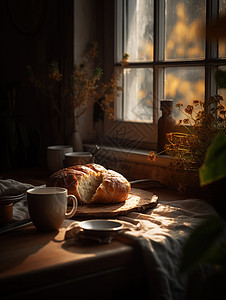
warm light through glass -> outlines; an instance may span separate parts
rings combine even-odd
[[[125,48],[125,52],[129,53],[130,57],[130,61],[153,61],[153,35],[154,21],[153,6],[154,0],[128,0],[127,3],[127,8],[126,15],[127,13],[126,31],[125,33],[126,37]]]
[[[124,120],[128,121],[145,122],[153,122],[153,70],[150,68],[138,68],[134,69],[125,69],[124,74],[124,96],[125,94],[124,103]]]
[[[179,0],[166,0],[165,13],[166,18],[165,25],[165,59],[167,60],[182,59],[186,60],[195,59],[203,59],[205,55],[205,41],[199,38],[198,34],[202,25],[205,24],[206,0],[191,0],[187,1]]]
[[[219,57],[222,58],[226,58],[226,36],[224,40],[220,40],[219,43]],[[222,16],[226,14],[226,0],[220,0],[219,3],[219,15]]]
[[[184,118],[179,111],[178,109],[175,109],[175,105],[180,102],[183,103],[183,107],[185,107],[189,104],[193,105],[192,104],[193,100],[204,101],[205,85],[205,72],[204,67],[188,67],[184,68],[180,67],[177,68],[165,68],[165,87],[164,91],[165,95],[165,98],[174,99],[174,105],[173,114],[177,121]]]

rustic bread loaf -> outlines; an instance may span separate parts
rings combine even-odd
[[[117,203],[125,201],[130,191],[130,184],[125,177],[118,173],[112,170],[106,170],[103,166],[96,164],[88,164],[86,165],[79,165],[71,167],[66,168],[58,171],[51,175],[46,184],[48,186],[55,186],[67,188],[69,194],[72,194],[76,196],[80,204],[98,204]]]

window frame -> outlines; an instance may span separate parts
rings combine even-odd
[[[126,68],[153,68],[153,123],[128,122],[120,119],[122,115],[122,107],[123,97],[117,99],[115,106],[116,116],[114,121],[105,120],[104,133],[108,145],[111,144],[111,128],[119,126],[126,128],[129,127],[134,127],[141,133],[142,137],[140,143],[132,143],[131,135],[120,141],[116,146],[121,147],[127,147],[132,144],[141,149],[156,150],[157,142],[157,123],[160,115],[159,100],[164,98],[164,69],[170,67],[192,67],[200,66],[205,68],[205,101],[212,95],[217,94],[217,87],[214,78],[214,74],[219,66],[226,66],[226,58],[218,58],[218,43],[206,41],[205,50],[205,55],[204,59],[190,60],[163,60],[164,56],[164,49],[163,45],[164,41],[164,31],[165,25],[162,17],[165,12],[165,0],[154,0],[154,46],[153,61],[139,62],[130,62]],[[115,22],[114,27],[115,34],[114,41],[114,67],[117,68],[121,64],[115,60],[119,57],[119,53],[124,53],[122,45],[118,45],[117,36],[118,32],[121,36],[121,40],[123,40],[122,32],[120,29],[123,24],[120,25],[117,19],[117,15],[120,9],[119,4],[125,4],[127,0],[115,0],[115,14],[114,18]],[[206,0],[206,24],[207,24],[218,16],[219,8],[219,2],[214,0]],[[123,13],[121,9],[121,18]],[[158,38],[162,35],[162,39]],[[122,79],[122,86],[123,84],[123,77]]]

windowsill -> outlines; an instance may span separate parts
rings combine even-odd
[[[173,160],[173,159],[166,155],[163,155],[157,156],[155,161],[149,161],[147,157],[149,152],[150,151],[144,150],[133,150],[120,147],[120,148],[113,147],[107,146],[100,146],[100,150],[98,151],[107,151],[109,156],[114,155],[114,157],[118,160],[116,161],[130,162],[143,164],[148,165],[163,167],[168,167],[172,164]],[[87,144],[84,147],[86,151],[90,151],[94,149],[95,145]]]
[[[172,166],[174,159],[166,155],[157,156],[155,161],[149,161],[147,157],[149,151],[141,150],[129,150],[125,148],[116,148],[102,145],[98,151],[96,157],[95,162],[98,164],[103,164],[106,168],[115,170],[124,175],[128,180],[147,179],[151,179],[152,181],[156,181],[168,187],[169,189],[176,190],[180,187],[183,187],[184,190],[189,193],[194,193],[198,194],[202,193],[199,181],[198,172],[197,174],[186,171],[180,170],[176,170]],[[85,151],[92,151],[95,147],[95,145],[87,144],[83,147]]]

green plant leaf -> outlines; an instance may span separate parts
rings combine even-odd
[[[198,227],[193,230],[187,241],[184,246],[182,256],[180,268],[180,272],[184,272],[189,271],[197,267],[200,263],[207,262],[211,262],[212,259],[216,259],[216,253],[212,250],[216,248],[216,242],[223,233],[223,228],[222,223],[220,217],[215,216],[200,224]],[[215,257],[211,259],[211,253],[213,253]]]
[[[226,138],[225,134],[222,133],[216,136],[216,137],[208,149],[206,153],[205,161],[199,170],[200,182],[201,186],[211,183],[220,179],[226,176]]]

